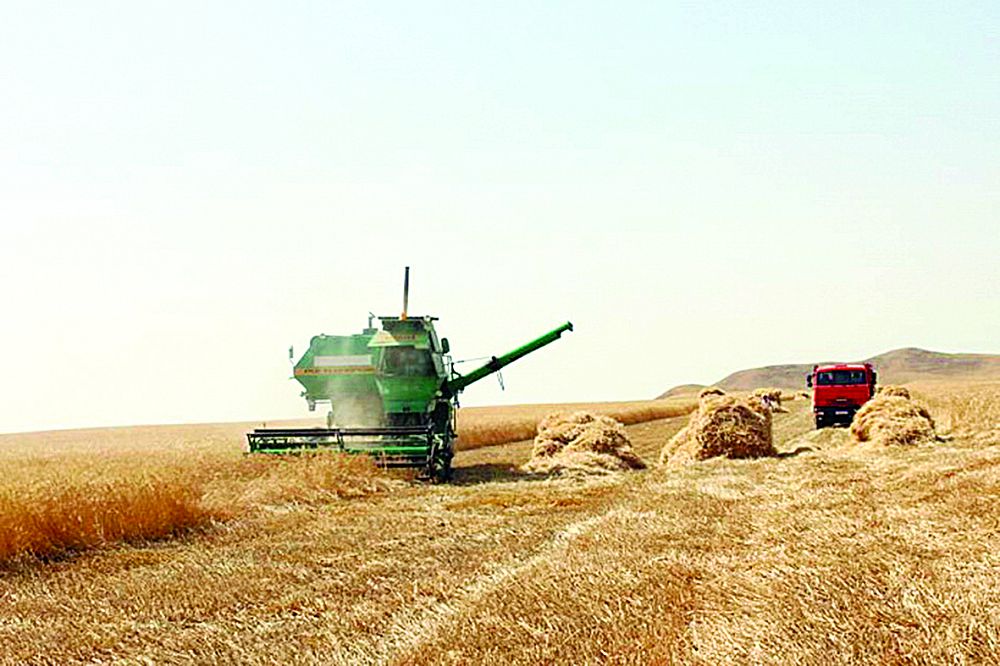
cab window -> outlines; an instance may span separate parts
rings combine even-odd
[[[430,376],[434,374],[434,368],[430,353],[426,350],[419,350],[412,347],[390,347],[384,349],[382,357],[380,370],[386,375],[403,376]]]
[[[817,373],[817,385],[852,385],[867,384],[866,374],[864,370],[834,370],[832,371],[825,371]]]

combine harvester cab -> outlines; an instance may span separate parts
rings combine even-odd
[[[295,364],[294,378],[302,384],[310,412],[321,402],[331,405],[326,428],[276,429],[257,429],[247,435],[250,452],[284,453],[307,449],[330,449],[343,452],[371,454],[382,466],[421,468],[430,479],[443,480],[449,479],[456,435],[457,396],[463,389],[559,338],[563,332],[573,330],[569,322],[500,357],[493,357],[485,365],[463,376],[453,370],[447,339],[437,337],[433,316],[408,317],[408,268],[404,285],[403,315],[379,317],[381,329],[367,328],[360,334],[345,336],[315,335],[306,354]]]
[[[877,376],[871,363],[861,364],[838,364],[816,365],[806,379],[807,387],[812,388],[812,403],[816,428],[820,429],[829,426],[850,425],[857,410],[875,395]]]

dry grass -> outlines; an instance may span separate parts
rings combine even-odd
[[[162,538],[206,523],[214,517],[213,512],[201,504],[202,485],[185,474],[183,469],[143,464],[142,460],[95,465],[93,460],[68,459],[42,474],[31,466],[7,466],[0,490],[0,563],[24,555],[47,557],[121,541]]]
[[[881,397],[901,397],[907,399],[911,399],[911,393],[905,386],[887,385],[878,388],[876,392],[876,396]]]
[[[393,663],[417,664],[650,663],[717,664],[894,664],[993,663],[1000,650],[1000,591],[994,581],[1000,562],[1000,449],[958,446],[923,449],[860,450],[846,449],[755,461],[716,459],[695,467],[654,469],[610,510],[560,529],[544,548],[469,595],[458,595],[446,620],[426,634],[418,633]],[[795,432],[810,428],[807,404],[781,416]]]
[[[241,457],[242,433],[252,424],[210,425],[199,426],[141,427],[34,433],[0,438],[5,444],[0,456],[6,474],[0,484],[0,563],[23,557],[49,558],[124,541],[160,539],[217,522],[237,518],[266,505],[288,503],[318,504],[336,498],[355,497],[383,490],[393,485],[367,458],[322,455],[285,458]],[[463,410],[462,447],[476,447],[533,437],[538,420],[553,409],[548,404],[506,408],[476,408]],[[596,409],[634,423],[686,413],[690,400],[669,400],[597,404]]]
[[[563,412],[585,411],[610,417],[626,425],[630,425],[689,414],[697,408],[697,401],[691,396],[648,401],[525,405],[506,407],[480,407],[464,408],[459,412],[458,427],[459,438],[457,444],[459,451],[532,439],[535,435],[539,421],[550,413]]]
[[[812,429],[808,402],[795,401],[789,414],[774,414],[773,434],[780,457],[752,460],[711,459],[696,465],[598,477],[538,480],[515,471],[528,458],[531,442],[459,452],[454,485],[402,485],[348,502],[323,492],[241,513],[236,519],[176,539],[113,546],[63,561],[22,563],[0,571],[0,663],[489,664],[880,664],[995,663],[1000,645],[1000,438],[991,435],[1000,403],[999,385],[936,387],[910,386],[953,438],[934,447],[869,448],[798,444]],[[628,427],[637,454],[648,458],[687,419],[680,417]],[[238,459],[239,431],[208,444],[195,427],[181,434],[210,460]],[[254,480],[301,472],[276,466],[265,471],[243,469],[222,496],[235,497]],[[123,435],[131,450],[147,450],[160,431],[142,431],[147,447]],[[0,459],[6,464],[17,461],[9,456],[11,440],[0,437]],[[187,450],[183,442],[164,442],[160,449]],[[94,446],[65,442],[74,452]]]
[[[202,468],[199,475],[204,479],[202,503],[217,513],[231,517],[245,516],[265,508],[292,504],[305,505],[319,505],[336,500],[356,498],[398,487],[400,482],[391,478],[377,468],[373,460],[365,456],[353,456],[323,452],[304,452],[296,455],[280,456],[255,455]]]
[[[1000,442],[1000,382],[957,383],[953,382],[925,382],[912,385],[915,396],[928,405],[934,415],[940,431],[958,437],[969,439],[985,444]]]
[[[120,542],[164,538],[219,521],[236,518],[270,504],[293,503],[321,503],[334,498],[356,497],[388,488],[392,483],[366,458],[331,456],[298,456],[287,459],[240,456],[242,434],[251,424],[213,425],[198,426],[146,427],[39,433],[2,437],[6,444],[0,457],[6,476],[0,484],[0,563],[25,556],[46,558]],[[553,409],[548,404],[506,408],[476,408],[463,410],[462,447],[476,447],[533,437],[538,420]],[[634,423],[686,413],[690,400],[669,400],[597,404],[596,409]]]
[[[116,440],[117,430],[83,431],[92,436],[75,442],[68,433],[55,433],[42,447],[32,446],[40,436],[5,437],[9,442],[0,458],[5,473],[0,483],[0,564],[26,558],[53,558],[74,552],[126,542],[160,539],[259,510],[262,506],[290,503],[317,503],[337,498],[358,496],[387,488],[389,483],[369,459],[335,455],[305,455],[286,458],[244,457],[232,450],[186,446],[175,440],[158,449],[146,443],[116,446],[100,441],[105,437]],[[60,442],[68,436],[72,442],[67,446]]]

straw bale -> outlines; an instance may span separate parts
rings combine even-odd
[[[762,406],[773,412],[779,412],[786,413],[788,410],[781,405],[783,395],[781,389],[775,388],[757,388],[752,391],[750,397],[760,402]]]
[[[880,397],[886,397],[893,396],[911,399],[911,395],[908,389],[902,386],[890,385],[880,387],[875,394]]]
[[[698,394],[699,400],[703,400],[707,398],[711,398],[726,395],[726,392],[720,388],[715,386],[712,386],[703,388]]]
[[[675,435],[661,450],[660,462],[675,464],[721,456],[731,458],[752,458],[775,455],[776,451],[773,444],[771,411],[756,397],[742,398],[726,395],[701,402],[699,410],[693,414],[687,426]]]
[[[852,441],[859,444],[865,443],[878,446],[890,446],[897,445],[910,446],[934,442],[937,438],[933,419],[925,407],[905,397],[898,395],[879,395],[869,401],[855,414],[850,430]]]
[[[552,413],[541,420],[538,425],[538,433],[534,441],[531,459],[522,467],[525,471],[536,473],[551,473],[571,471],[591,473],[603,473],[646,468],[645,464],[633,450],[627,433],[621,423],[609,417],[581,411],[571,413],[561,412]]]
[[[695,433],[693,425],[697,413],[692,415],[688,424],[674,435],[661,450],[658,462],[662,465],[670,461],[679,452],[686,452],[679,457],[681,458],[688,458],[687,452],[691,452],[695,445],[694,441]]]
[[[752,391],[751,396],[759,398],[767,398],[780,403],[782,397],[782,393],[781,389],[775,388],[757,388]]]

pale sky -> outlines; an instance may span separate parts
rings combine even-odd
[[[1000,352],[1000,6],[995,2],[801,3],[603,2],[0,2],[0,432],[99,425],[275,419],[309,414],[290,375],[286,349],[304,350],[311,335],[359,332],[369,313],[398,314],[403,265],[412,266],[411,313],[437,315],[458,359],[504,352],[568,319],[577,331],[504,371],[506,392],[491,378],[465,391],[463,404],[643,399],[680,383],[714,381],[739,368],[822,359],[854,360],[906,345],[945,351]]]

